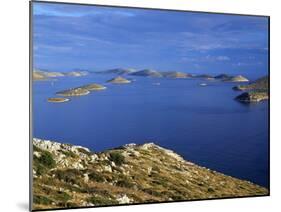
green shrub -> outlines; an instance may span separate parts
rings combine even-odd
[[[208,187],[208,192],[212,193],[216,191],[214,189],[210,187],[209,189]]]
[[[44,196],[36,195],[34,195],[33,198],[33,203],[36,204],[48,205],[52,203],[52,202],[53,201],[48,198]]]
[[[45,174],[46,173],[48,169],[42,165],[38,163],[37,162],[36,166],[33,167],[35,167],[36,175],[40,175],[38,176]]]
[[[54,199],[59,201],[66,202],[71,199],[71,196],[65,192],[61,191],[59,191],[54,195]]]
[[[70,151],[65,151],[61,150],[61,151],[65,156],[75,158],[76,156],[76,154]]]
[[[124,156],[119,152],[114,151],[116,152],[112,152],[110,153],[110,157],[109,159],[114,162],[117,166],[119,166],[123,164],[125,160]]]
[[[114,205],[118,204],[118,201],[111,199],[106,198],[98,196],[93,196],[87,200],[95,205]]]
[[[163,195],[159,192],[155,191],[155,189],[151,188],[145,188],[143,189],[142,190],[142,191],[148,194],[159,197]]]
[[[105,181],[104,177],[100,174],[95,172],[91,172],[88,176],[89,176],[89,179],[97,182],[104,182]]]
[[[56,163],[51,154],[52,153],[50,153],[46,151],[40,150],[40,156],[38,157],[35,155],[33,155],[33,167],[36,172],[37,175],[42,175],[46,173],[49,169],[55,167]]]
[[[120,187],[133,188],[134,186],[135,185],[127,180],[120,180],[118,181],[117,181],[116,185]]]
[[[38,158],[37,159],[39,163],[48,168],[52,168],[55,167],[56,163],[52,156],[52,154],[46,151],[42,151],[41,154],[42,155]]]
[[[67,183],[78,184],[79,184],[79,178],[81,175],[80,171],[75,169],[68,169],[66,170],[57,170],[55,174],[56,174],[57,179],[62,180]]]

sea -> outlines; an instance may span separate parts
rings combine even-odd
[[[83,77],[60,77],[55,80],[37,81],[33,82],[32,110],[33,137],[87,147],[93,151],[98,152],[132,143],[140,144],[151,142],[174,151],[187,160],[197,164],[228,175],[253,182],[262,186],[269,187],[268,168],[268,159],[269,151],[268,147],[269,133],[268,111],[269,106],[267,101],[254,104],[246,104],[238,102],[234,98],[242,92],[231,89],[238,83],[222,82],[218,80],[153,78],[137,76],[124,76],[133,82],[129,84],[111,84],[105,82],[115,76],[110,74],[91,74]],[[50,97],[56,97],[56,92],[67,89],[84,85],[90,83],[97,83],[107,86],[106,90],[92,92],[87,96],[71,97],[71,101],[63,103],[51,103],[46,100]],[[206,86],[201,85],[206,82]]]

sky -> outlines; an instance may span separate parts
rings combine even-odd
[[[105,70],[113,68],[131,68],[142,69],[149,68],[164,71],[181,71],[191,73],[257,73],[264,76],[267,72],[268,62],[268,20],[264,17],[230,15],[172,11],[108,7],[34,2],[33,7],[33,40],[34,68],[56,71],[70,71],[77,69],[96,71]]]

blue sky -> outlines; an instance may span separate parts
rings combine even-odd
[[[148,68],[166,71],[173,70],[194,73],[253,73],[266,74],[268,63],[267,59],[268,51],[268,26],[267,19],[263,17],[242,16],[184,12],[119,8],[78,5],[41,3],[33,3],[33,15],[34,67],[57,71],[69,71],[77,68],[91,70],[103,70],[120,67],[141,69]]]

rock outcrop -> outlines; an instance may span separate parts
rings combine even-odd
[[[210,199],[217,198],[268,195],[267,189],[244,180],[240,180],[206,168],[197,165],[184,159],[179,155],[172,151],[161,147],[153,143],[146,143],[142,145],[130,144],[117,148],[97,153],[90,151],[88,148],[33,138],[33,209],[61,208],[91,206],[112,205],[134,203],[144,203],[183,200]]]

